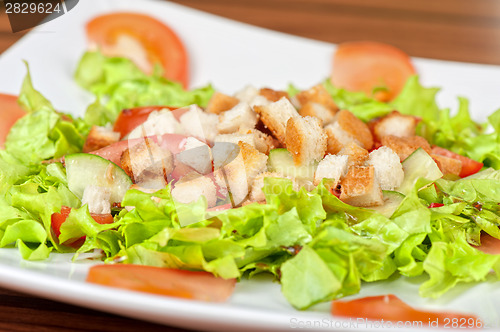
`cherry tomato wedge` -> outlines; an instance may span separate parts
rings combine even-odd
[[[185,113],[188,109],[181,109],[173,107],[163,106],[143,106],[145,107],[140,107],[122,110],[119,115],[115,123],[113,131],[121,133],[121,139],[128,134],[134,129],[146,121],[150,113],[154,111],[159,111],[165,109],[171,110],[174,117],[179,120],[181,115]]]
[[[3,148],[5,141],[10,129],[18,119],[25,115],[27,113],[18,105],[17,101],[18,97],[13,95],[4,94],[0,94],[0,148]]]
[[[51,226],[54,234],[57,239],[61,233],[60,230],[62,225],[66,220],[72,209],[66,206],[62,206],[60,213],[56,213],[52,214],[51,219]],[[99,224],[110,224],[114,222],[114,220],[111,214],[91,214],[92,218]],[[64,244],[77,248],[81,246],[85,240],[85,237],[82,237],[78,239],[71,239]]]
[[[207,272],[195,271],[189,271],[140,265],[122,264],[116,264],[112,265],[98,265],[90,268],[86,281],[89,282],[112,287],[156,294],[196,300],[215,302],[224,302],[230,297],[234,289],[236,281],[235,279],[230,279],[226,280],[215,276]]]
[[[401,91],[409,77],[415,74],[416,72],[409,56],[398,48],[387,44],[375,42],[363,41],[355,42],[343,43],[338,46],[333,58],[333,68],[331,78],[333,84],[338,87],[351,91],[361,91],[372,97],[374,88],[385,86],[386,90],[381,90],[375,93],[374,97],[379,100],[384,101],[389,101],[395,98]]]
[[[461,320],[467,321],[469,319],[478,325],[483,323],[474,315],[457,313],[443,312],[432,312],[417,310],[406,304],[393,294],[388,295],[367,297],[349,301],[333,301],[331,309],[331,313],[336,316],[368,319],[373,320],[422,322],[423,326],[428,326],[429,322],[437,322],[437,325],[445,325],[447,321],[455,318]]]
[[[104,54],[112,56],[126,56],[130,58],[145,72],[151,73],[156,63],[161,64],[164,70],[164,76],[168,79],[181,82],[186,89],[189,84],[189,78],[188,57],[184,45],[175,32],[165,24],[150,16],[142,14],[122,12],[101,15],[88,22],[86,28],[88,38],[92,47],[100,49]]]
[[[431,203],[429,206],[429,208],[435,208],[444,206],[444,204],[440,203]]]
[[[432,149],[432,153],[459,160],[462,162],[462,168],[459,176],[463,178],[476,173],[482,169],[483,163],[474,160],[467,157],[463,156],[441,147],[433,146]]]

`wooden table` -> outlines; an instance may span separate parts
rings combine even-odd
[[[335,43],[353,40],[375,40],[390,43],[399,47],[414,56],[500,65],[500,1],[492,0],[313,0],[174,0],[181,4],[226,17],[267,28],[306,37]],[[0,330],[11,331],[87,331],[184,331],[181,329],[161,326],[77,307],[0,289]],[[0,11],[0,54],[24,34],[22,33],[12,34],[3,7]]]

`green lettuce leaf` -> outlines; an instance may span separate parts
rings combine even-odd
[[[98,52],[87,52],[82,57],[75,73],[75,79],[81,86],[97,95],[97,101],[88,108],[85,119],[94,124],[112,123],[123,109],[142,106],[161,105],[179,107],[195,104],[205,107],[215,90],[211,86],[185,91],[180,83],[170,81],[156,74],[149,76],[145,74],[129,59],[118,57],[107,57]],[[105,105],[99,105],[100,101],[106,100]]]
[[[36,90],[33,88],[29,71],[24,80],[19,102],[29,113],[17,121],[11,129],[7,137],[5,144],[6,151],[24,164],[37,163],[43,160],[62,157],[63,155],[81,151],[89,128],[80,121],[71,119],[71,116],[56,112],[51,103]]]

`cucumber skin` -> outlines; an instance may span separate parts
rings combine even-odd
[[[403,169],[405,174],[403,182],[396,190],[406,195],[410,192],[418,179],[419,178],[424,178],[431,181],[434,181],[442,177],[443,175],[438,166],[431,156],[421,148],[416,150],[402,162]]]
[[[65,157],[66,172],[68,183],[68,187],[78,198],[82,199],[85,188],[91,185],[110,189],[111,193],[111,203],[121,202],[126,192],[132,184],[130,177],[118,166],[114,163],[106,159],[96,155],[83,153],[76,153]],[[94,166],[93,170],[88,166]]]

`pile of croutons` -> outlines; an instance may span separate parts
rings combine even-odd
[[[414,134],[419,119],[396,111],[365,124],[348,110],[340,110],[330,95],[321,84],[290,97],[286,92],[266,88],[259,89],[249,86],[231,96],[216,92],[204,110],[193,104],[176,117],[167,109],[152,112],[144,123],[129,133],[126,140],[144,138],[140,143],[129,147],[121,154],[120,165],[133,180],[136,188],[153,191],[162,188],[171,180],[173,197],[183,203],[195,201],[204,195],[210,208],[229,195],[233,207],[255,202],[266,202],[262,188],[265,177],[288,177],[293,181],[295,190],[301,187],[314,188],[324,179],[342,201],[355,206],[378,206],[384,203],[383,190],[395,190],[402,184],[404,174],[401,162],[419,147],[432,156],[444,174],[459,174],[461,167],[459,160],[432,154],[430,144],[423,138]],[[285,148],[290,152],[295,166],[314,166],[314,177],[306,181],[268,170],[268,160],[270,151],[277,148]],[[101,148],[119,140],[111,128],[94,127],[85,143],[87,151]],[[179,134],[187,136],[180,143],[178,149],[165,149],[162,141],[163,134]]]

